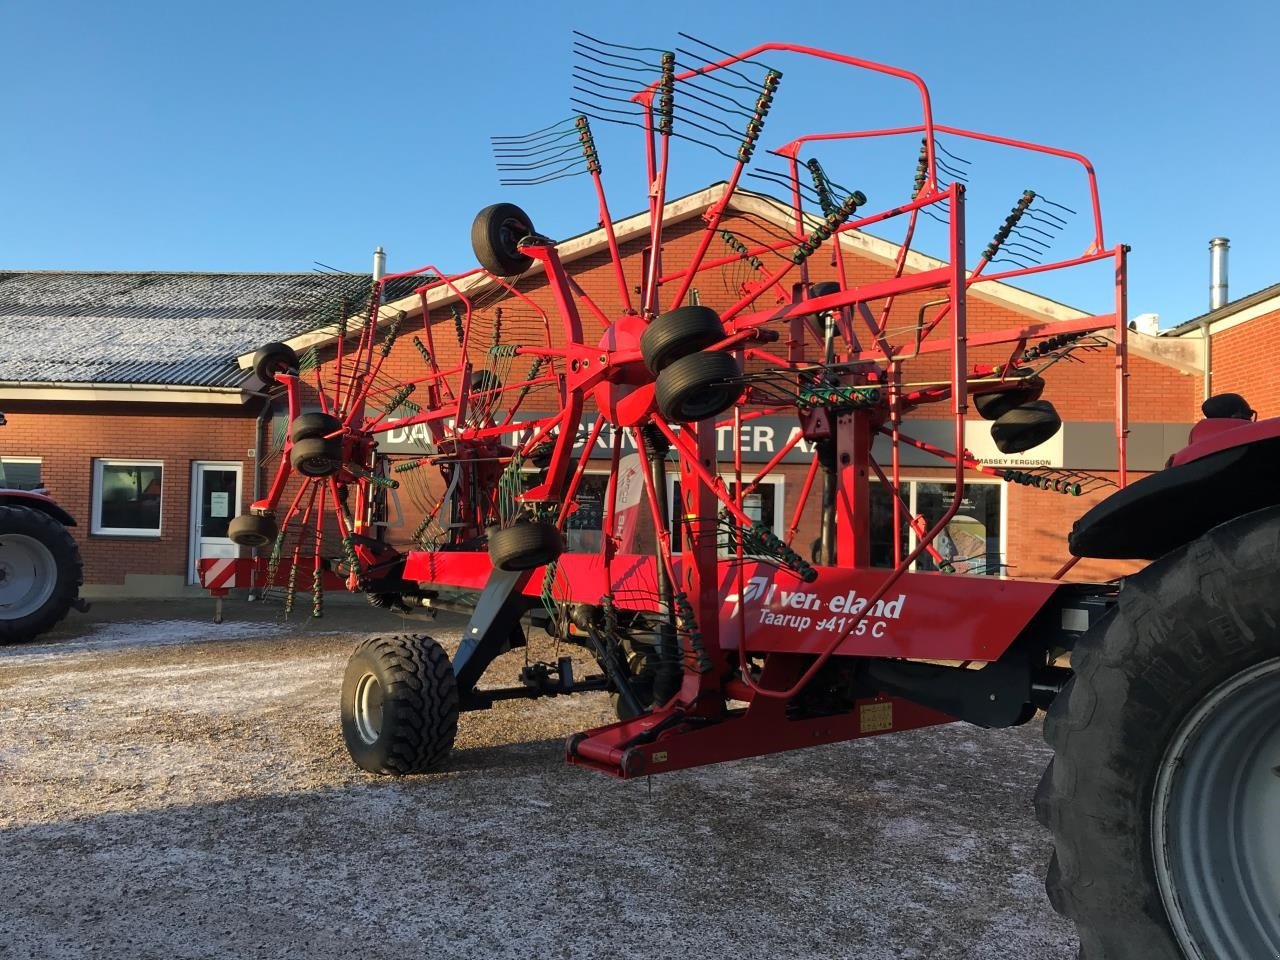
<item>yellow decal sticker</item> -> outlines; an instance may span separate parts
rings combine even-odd
[[[864,704],[859,707],[859,727],[861,733],[868,733],[891,730],[893,726],[893,702],[880,702],[876,703]]]
[[[667,762],[668,754],[666,751],[661,751],[653,753],[651,758],[652,762],[657,763]]]

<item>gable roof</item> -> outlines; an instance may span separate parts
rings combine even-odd
[[[1040,320],[1055,321],[1079,320],[1090,315],[1086,312],[1001,281],[979,281],[971,287],[968,295],[995,302],[1007,308]],[[1203,366],[1195,348],[1130,331],[1128,337],[1130,352],[1186,373],[1199,373]],[[729,212],[755,215],[788,231],[794,228],[793,208],[773,197],[737,187],[728,204]],[[727,183],[722,181],[666,203],[663,215],[665,224],[676,224],[700,215],[723,197]],[[839,234],[839,242],[848,251],[890,265],[896,264],[901,245],[861,231],[849,231]],[[607,249],[607,232],[600,227],[556,243],[557,254],[565,265]],[[407,295],[398,300],[386,295],[378,322],[383,323],[396,316],[407,318],[419,315],[423,309],[418,295]],[[649,234],[648,210],[615,221],[614,230],[618,245]],[[338,327],[332,324],[301,334],[287,341],[295,350],[325,345],[337,339]],[[911,249],[904,260],[907,271],[922,272],[943,267],[946,262]],[[477,273],[457,281],[456,288],[469,296],[495,283],[487,274]],[[426,300],[429,307],[447,304],[457,297],[448,287],[439,286],[427,292]],[[806,214],[806,229],[813,230],[821,221],[816,216]],[[244,353],[239,359],[240,366],[247,369],[251,365],[252,353]],[[536,260],[526,275],[538,275],[544,266]]]
[[[0,271],[0,385],[11,387],[182,387],[239,393],[247,374],[236,364],[236,357],[269,341],[288,339],[346,312],[356,313],[367,300],[372,279],[370,274]]]
[[[1182,337],[1192,333],[1199,334],[1206,322],[1213,334],[1280,309],[1280,284],[1275,284],[1230,302],[1161,332],[1161,336]]]

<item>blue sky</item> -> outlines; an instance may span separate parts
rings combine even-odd
[[[374,245],[386,246],[391,270],[433,263],[449,271],[470,267],[469,226],[478,208],[502,199],[522,204],[543,233],[564,237],[595,226],[595,204],[585,177],[544,188],[499,188],[487,137],[533,130],[570,114],[572,29],[634,46],[670,48],[681,30],[735,51],[769,40],[820,46],[914,70],[929,83],[938,121],[1052,144],[1084,152],[1098,168],[1107,242],[1132,244],[1130,313],[1159,312],[1166,327],[1208,308],[1208,239],[1230,236],[1232,298],[1280,281],[1280,203],[1271,181],[1280,165],[1280,12],[1265,2],[953,3],[738,3],[526,4],[255,2],[116,4],[7,0],[0,5],[0,269],[309,270],[317,262],[365,271]],[[919,106],[906,85],[781,55],[766,58],[785,75],[761,144],[772,147],[801,131],[858,129],[916,122]],[[1083,181],[1070,163],[1016,163],[1002,151],[957,149],[970,163],[969,245],[979,251],[1024,187],[1080,210],[1054,253],[1079,253],[1086,239]],[[834,179],[888,205],[912,178],[916,145],[904,139],[878,147],[817,154]],[[636,212],[644,205],[643,146],[634,130],[596,125],[614,215]],[[705,150],[681,149],[672,160],[675,193],[727,177],[731,165]],[[1109,310],[1107,279],[1096,272],[1045,283],[1040,291],[1085,308]]]

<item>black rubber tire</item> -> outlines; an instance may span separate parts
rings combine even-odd
[[[996,420],[1016,407],[1039,400],[1045,387],[1044,378],[1036,376],[1017,381],[1016,385],[1002,391],[973,395],[973,404],[979,415],[990,422]]]
[[[535,232],[530,218],[520,207],[509,203],[497,203],[482,209],[476,216],[471,229],[471,242],[474,254],[482,267],[491,274],[506,277],[523,273],[533,264],[532,258],[521,252],[518,247],[519,241]]]
[[[563,551],[564,542],[560,531],[552,524],[541,521],[525,521],[504,529],[491,530],[488,537],[488,551],[493,567],[507,572],[531,570],[556,561]]]
[[[78,546],[66,527],[43,511],[21,506],[0,506],[0,575],[4,574],[8,566],[4,542],[7,535],[20,535],[32,539],[48,551],[56,572],[56,581],[50,594],[39,607],[24,616],[11,617],[0,606],[0,644],[11,644],[31,641],[60,622],[78,598],[83,579],[83,568]]]
[[[419,635],[400,635],[368,638],[357,647],[346,666],[341,693],[341,728],[348,751],[357,765],[368,772],[386,775],[403,775],[426,772],[443,764],[450,754],[456,737],[459,703],[456,681],[447,652],[431,637]],[[382,706],[375,736],[368,740],[362,733],[359,718],[362,683],[368,676],[376,683]]]
[[[228,526],[227,535],[236,545],[252,548],[261,548],[274,544],[279,532],[274,517],[265,515],[249,514],[233,517]]]
[[[640,338],[640,349],[647,369],[656,376],[674,361],[702,350],[724,339],[726,334],[718,313],[709,307],[697,305],[680,307],[656,317],[643,331]]]
[[[290,462],[294,470],[307,477],[321,477],[331,475],[341,467],[341,442],[338,438],[330,439],[314,436],[294,443],[290,451]]]
[[[655,393],[658,411],[668,422],[685,423],[697,422],[716,416],[732,407],[742,394],[741,371],[736,360],[728,353],[704,351],[686,356],[675,361],[657,376]]]
[[[1006,412],[991,425],[991,435],[998,450],[1006,455],[1022,453],[1050,439],[1061,429],[1063,422],[1050,401],[1038,400],[1016,406]]]
[[[1259,663],[1280,655],[1280,594],[1275,589],[1276,570],[1280,569],[1280,508],[1273,507],[1242,516],[1169,553],[1123,583],[1115,611],[1078,641],[1072,654],[1074,677],[1052,704],[1045,722],[1045,736],[1055,754],[1036,792],[1036,817],[1053,832],[1055,848],[1045,885],[1055,910],[1076,922],[1086,960],[1186,960],[1174,938],[1154,876],[1151,811],[1156,774],[1176,729],[1202,699],[1224,682]]]
[[[286,344],[278,342],[271,342],[258,349],[253,356],[253,372],[263,384],[270,385],[276,382],[276,373],[298,369],[299,361],[296,352]]]
[[[331,415],[319,412],[307,412],[299,415],[290,425],[290,438],[295,442],[312,437],[324,437],[334,433],[342,428],[342,423],[338,418]]]

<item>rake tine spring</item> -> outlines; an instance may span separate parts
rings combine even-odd
[[[580,41],[574,40],[572,44],[574,54],[605,66],[641,73],[648,73],[661,70],[661,63],[653,63],[640,58],[626,56],[596,49]],[[622,60],[641,65],[637,67],[629,66]]]
[[[620,87],[600,82],[596,77],[614,80],[620,83],[626,83],[628,78],[617,77],[580,66],[575,66],[572,70],[571,79],[591,85],[593,89],[598,88],[607,89],[627,95],[625,98],[629,103],[640,90],[633,86]],[[591,76],[583,76],[579,74],[588,74]]]
[[[597,38],[575,29],[570,32],[576,35],[601,45],[638,52],[654,52],[663,53],[663,50],[655,48],[630,46]]]
[[[972,164],[972,162],[953,153],[944,146],[940,138],[934,137],[934,145],[936,150],[940,151],[952,160],[967,166]]]
[[[1077,211],[1064,205],[1051,200],[1046,197],[1041,196],[1040,198],[1045,203],[1063,210],[1072,215],[1076,215]]]
[[[1026,215],[1039,222],[1054,226],[1061,231],[1066,225],[1068,220],[1057,216],[1049,211],[1032,209],[1027,211]]]
[[[525,134],[513,135],[492,135],[489,140],[493,141],[518,142],[537,138],[550,132],[555,132],[559,130],[562,124],[573,122],[571,118],[566,118],[555,122],[545,127]]]
[[[766,70],[771,69],[768,65],[756,60],[745,58],[720,48],[709,42],[683,31],[678,31],[678,35],[725,57],[731,58],[734,62],[752,65]]]

